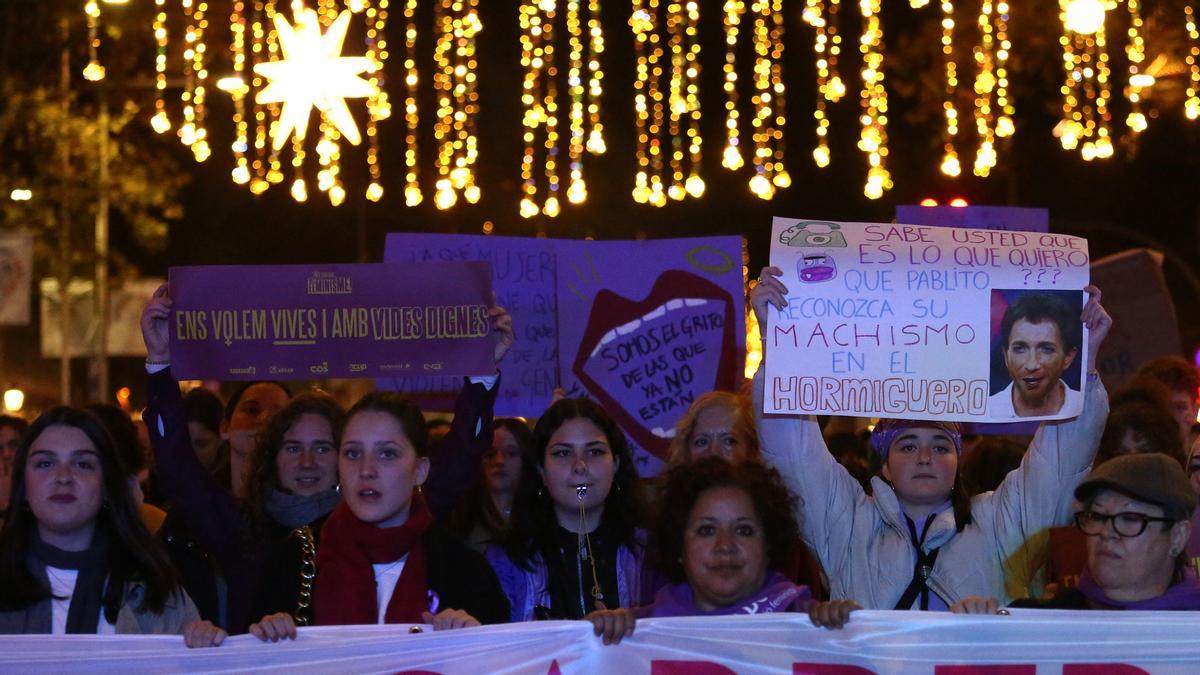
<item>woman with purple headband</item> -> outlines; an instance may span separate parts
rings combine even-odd
[[[996,491],[966,498],[958,471],[962,445],[960,425],[948,421],[882,420],[873,431],[872,444],[883,465],[869,495],[829,453],[815,417],[763,417],[763,372],[754,376],[755,407],[764,459],[777,468],[800,499],[797,511],[802,537],[818,556],[829,578],[832,597],[854,599],[866,608],[944,610],[965,597],[981,595],[1009,601],[1024,596],[1042,564],[1048,529],[1068,522],[1072,515],[1074,489],[1087,474],[1098,446],[1108,412],[1107,395],[1095,369],[1096,355],[1113,322],[1100,303],[1100,290],[1088,286],[1089,299],[1080,319],[1089,328],[1087,382],[1083,412],[1074,419],[1042,423],[1018,469],[1009,474]],[[765,267],[750,298],[760,325],[764,325],[768,303],[781,310],[787,307],[787,290],[778,279],[780,269]]]

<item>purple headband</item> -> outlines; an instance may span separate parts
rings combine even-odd
[[[871,443],[874,450],[881,460],[886,460],[891,444],[902,432],[912,428],[931,428],[940,430],[947,434],[953,443],[957,453],[961,456],[962,448],[962,429],[960,424],[956,422],[929,421],[898,419],[881,419],[876,425],[871,436]]]

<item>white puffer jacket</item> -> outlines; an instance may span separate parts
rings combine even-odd
[[[952,508],[937,515],[925,538],[925,550],[941,548],[927,583],[948,605],[970,595],[993,597],[1005,604],[1024,596],[1044,563],[1050,528],[1071,522],[1075,488],[1089,472],[1109,413],[1107,393],[1099,379],[1088,378],[1082,415],[1069,420],[1042,423],[1018,469],[1008,475],[996,491],[977,495],[971,502],[972,523],[957,533]],[[854,599],[868,609],[893,609],[911,582],[916,556],[895,491],[878,476],[872,479],[873,496],[868,496],[856,480],[829,454],[816,418],[763,416],[763,375],[761,369],[754,379],[755,408],[764,459],[777,469],[799,498],[797,510],[802,536],[819,558],[830,581],[832,599]]]

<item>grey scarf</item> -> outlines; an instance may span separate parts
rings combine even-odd
[[[336,487],[311,496],[300,496],[273,489],[269,492],[263,507],[266,514],[278,523],[289,529],[293,529],[309,525],[330,513],[340,500],[341,496]]]

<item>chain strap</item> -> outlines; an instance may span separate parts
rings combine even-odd
[[[309,525],[293,530],[292,535],[300,540],[302,560],[301,561],[299,594],[294,617],[298,626],[306,626],[311,625],[311,606],[313,582],[316,576],[315,545],[312,531]]]

